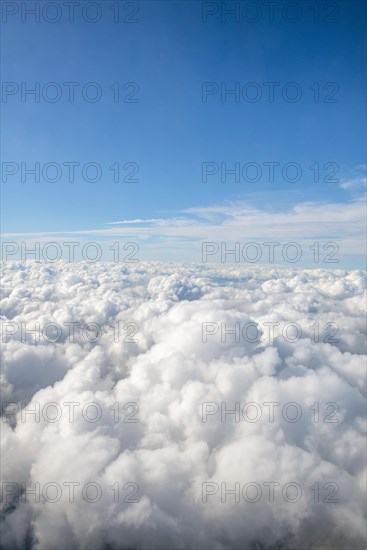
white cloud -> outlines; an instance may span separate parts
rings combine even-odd
[[[34,501],[34,496],[5,506],[3,550],[44,549],[163,549],[270,550],[279,547],[288,549],[362,548],[364,543],[365,435],[365,326],[364,319],[365,277],[361,271],[284,269],[231,265],[216,267],[145,263],[130,266],[114,264],[60,264],[49,266],[29,262],[3,266],[3,331],[25,324],[28,329],[53,321],[66,330],[54,344],[41,337],[39,342],[23,342],[20,329],[3,346],[3,401],[27,402],[29,408],[44,411],[48,403],[57,403],[63,412],[59,422],[50,422],[40,414],[39,423],[18,413],[14,422],[2,423],[3,454],[2,481],[26,482],[29,487],[56,482],[64,489],[59,502]],[[251,402],[261,405],[262,415],[258,422],[234,421],[233,414],[222,422],[220,414],[210,415],[207,422],[202,421],[202,403],[226,403],[228,409]],[[229,488],[255,481],[264,490],[258,503],[236,502],[233,496],[221,503],[219,486],[223,481]],[[245,339],[221,341],[221,322],[232,328],[255,322],[265,330],[257,344]],[[75,502],[69,503],[65,482],[99,483],[103,497],[93,504],[82,499],[81,490],[75,490]],[[269,501],[266,482],[285,484],[295,481],[302,489],[302,498],[291,504],[276,491],[274,503]],[[92,343],[77,329],[74,343],[67,336],[66,323],[97,323],[103,330],[98,342]],[[127,414],[135,415],[135,408],[122,409],[119,423],[114,421],[115,404],[137,403],[139,423],[122,422]],[[289,402],[297,402],[303,416],[295,423],[287,421],[279,411]],[[97,422],[87,422],[82,413],[83,404],[97,403],[103,414]],[[303,333],[295,344],[281,336],[286,323],[298,323]],[[139,503],[123,502],[135,486],[123,490],[125,482],[139,485]],[[219,492],[202,502],[202,483],[215,483]],[[216,323],[219,331],[202,343],[203,323]],[[280,403],[272,423],[265,413],[268,402]],[[323,502],[335,487],[326,483],[338,484],[337,503]],[[277,322],[274,342],[265,332],[267,322]],[[75,422],[70,422],[66,403],[81,403],[75,410]],[[329,343],[323,341],[337,325],[337,342]],[[297,211],[295,216],[311,216],[308,205]],[[113,327],[122,326],[119,341],[115,342]],[[314,501],[315,483],[319,483],[320,503]],[[321,336],[316,343],[313,336],[318,322]],[[319,422],[315,422],[315,403],[319,403]],[[117,503],[114,498],[116,486],[121,490]],[[324,422],[327,416],[340,422]],[[129,337],[140,341],[127,343]]]
[[[359,197],[347,203],[300,203],[279,212],[263,209],[241,202],[183,210],[178,217],[124,220],[107,222],[108,227],[74,231],[21,234],[4,234],[2,238],[19,240],[21,236],[26,237],[29,247],[33,247],[35,242],[71,240],[79,239],[81,243],[88,242],[88,238],[109,245],[116,239],[127,241],[135,240],[145,248],[141,259],[164,261],[200,261],[202,241],[226,242],[229,249],[235,241],[243,244],[247,242],[297,242],[304,250],[302,267],[311,266],[307,262],[313,254],[307,250],[315,242],[336,242],[340,248],[341,265],[345,267],[364,266],[364,252],[366,240],[366,227],[365,200]],[[261,263],[270,263],[262,260]]]
[[[346,190],[357,190],[359,191],[367,186],[367,178],[365,177],[357,177],[344,181],[340,184],[340,187]]]
[[[108,225],[148,223],[148,227],[95,229],[82,231],[69,231],[54,233],[34,233],[31,235],[71,235],[118,236],[148,234],[158,236],[193,237],[197,239],[222,238],[237,239],[241,233],[250,238],[258,237],[263,238],[276,235],[280,239],[304,237],[304,231],[317,222],[318,226],[314,228],[316,235],[323,238],[337,234],[339,238],[344,237],[351,233],[362,233],[365,222],[365,205],[364,200],[360,199],[346,204],[321,204],[305,203],[294,206],[286,212],[281,213],[262,211],[254,207],[250,208],[247,204],[235,203],[225,206],[202,208],[192,208],[185,211],[189,215],[178,218],[135,220],[125,220],[117,222],[109,222]],[[15,233],[2,235],[6,237],[20,235]],[[192,213],[198,218],[193,220]]]

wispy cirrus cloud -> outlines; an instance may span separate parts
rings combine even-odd
[[[127,219],[105,222],[103,227],[80,230],[69,230],[56,232],[24,233],[3,234],[3,238],[21,239],[58,240],[71,237],[81,239],[91,238],[103,241],[113,238],[135,240],[151,250],[156,248],[154,258],[165,260],[169,249],[171,261],[177,256],[177,261],[181,260],[181,253],[185,252],[185,260],[197,261],[202,242],[207,241],[225,242],[264,241],[277,241],[281,242],[294,241],[307,245],[316,240],[331,240],[337,242],[346,255],[362,255],[365,245],[366,218],[364,198],[358,197],[346,203],[320,203],[306,202],[296,204],[281,211],[252,205],[246,202],[231,202],[203,207],[194,207],[181,210],[165,217],[142,219]]]
[[[152,236],[160,235],[205,238],[213,235],[213,231],[218,236],[224,236],[238,238],[245,229],[247,236],[262,236],[266,237],[270,235],[279,237],[304,236],[304,230],[309,228],[310,224],[314,224],[313,235],[326,236],[337,235],[341,238],[349,234],[354,234],[364,231],[365,219],[365,201],[361,197],[346,203],[328,203],[322,204],[309,202],[297,204],[283,212],[267,210],[252,206],[243,202],[234,202],[221,205],[183,209],[180,216],[161,218],[137,219],[104,222],[106,227],[78,230],[69,230],[55,232],[17,233],[3,233],[3,237],[17,236],[54,235],[78,235],[115,236],[129,234],[133,234],[137,236],[147,233]]]
[[[359,190],[363,189],[367,187],[367,178],[365,177],[357,177],[341,182],[340,187],[346,190]]]

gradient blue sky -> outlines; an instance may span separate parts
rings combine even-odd
[[[314,22],[311,2],[298,2],[302,10],[300,22],[287,22],[277,9],[274,23],[269,23],[265,7],[259,22],[235,22],[232,16],[224,23],[218,14],[202,21],[202,1],[170,2],[139,1],[138,23],[113,23],[109,0],[103,3],[103,19],[94,24],[84,21],[77,10],[74,23],[68,23],[66,13],[58,23],[34,22],[30,16],[24,24],[16,14],[2,24],[2,80],[28,84],[71,81],[99,83],[103,91],[101,102],[87,103],[77,91],[74,105],[63,98],[57,103],[21,101],[18,93],[1,104],[3,117],[2,160],[15,163],[80,162],[98,162],[104,171],[100,182],[88,183],[78,176],[73,184],[65,178],[54,184],[47,182],[34,183],[30,176],[24,184],[15,176],[2,183],[3,213],[2,232],[23,234],[92,231],[119,227],[125,230],[129,224],[107,226],[112,222],[139,219],[197,219],[214,207],[238,211],[239,205],[248,205],[256,211],[275,213],[288,213],[301,204],[314,203],[322,207],[337,204],[349,210],[362,195],[366,145],[365,124],[365,30],[366,4],[357,0],[335,2],[337,22]],[[230,178],[223,184],[218,176],[203,184],[201,174],[204,161],[234,163],[297,162],[303,169],[302,181],[289,183],[278,177],[275,182],[237,183]],[[304,92],[298,103],[285,102],[278,88],[273,104],[264,99],[256,103],[228,101],[221,102],[219,94],[202,103],[202,83],[207,81],[226,82],[229,88],[235,83],[279,81],[281,87],[289,81],[297,81]],[[108,167],[117,161],[123,164],[131,160],[139,165],[139,183],[115,183]],[[139,86],[139,103],[114,103],[109,86],[134,80]],[[335,162],[339,165],[338,183],[323,182],[315,183],[308,165]],[[313,102],[313,93],[309,88],[315,81],[321,84],[321,100],[325,95],[322,85],[334,81],[339,87],[336,103]],[[321,19],[326,16],[325,3],[319,2]],[[312,233],[317,233],[317,221],[312,221]],[[223,219],[222,213],[213,220],[220,225]],[[347,220],[353,221],[353,211]],[[144,227],[153,227],[150,221]]]

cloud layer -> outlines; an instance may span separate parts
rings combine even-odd
[[[284,269],[237,266],[223,267],[143,263],[128,267],[115,264],[41,264],[26,262],[5,265],[3,283],[2,401],[6,412],[2,426],[3,528],[2,545],[3,549],[135,549],[230,550],[364,548],[365,433],[365,276],[361,271]],[[257,339],[242,329],[256,324],[262,329]],[[23,484],[37,492],[20,496],[15,489]],[[35,415],[20,411],[22,402]],[[302,332],[294,337],[295,322]],[[268,331],[271,322],[274,329],[273,338]],[[74,483],[74,497],[70,497],[70,486]],[[299,499],[294,487],[303,490]]]
[[[13,251],[11,243],[20,248],[24,240],[27,248],[34,249],[37,243],[41,247],[50,242],[79,241],[79,246],[89,242],[88,239],[97,239],[99,246],[111,246],[118,239],[125,244],[134,240],[140,247],[139,260],[200,262],[202,258],[202,243],[207,241],[225,244],[230,250],[237,241],[243,248],[244,243],[254,242],[264,248],[264,243],[271,242],[283,245],[289,242],[296,242],[303,251],[296,266],[310,268],[317,267],[325,261],[330,249],[325,248],[316,264],[313,248],[315,242],[319,243],[320,249],[329,242],[336,243],[338,248],[337,261],[338,265],[344,268],[358,268],[365,265],[363,252],[365,248],[366,236],[365,196],[357,195],[346,203],[330,203],[308,202],[284,205],[280,210],[275,211],[273,204],[274,198],[270,196],[258,206],[242,201],[230,202],[213,206],[190,208],[167,214],[164,218],[136,219],[107,222],[103,227],[74,231],[27,233],[7,233],[2,235],[6,239],[2,252],[4,259],[21,260],[33,258]],[[290,266],[278,248],[274,262],[264,250],[256,262],[264,265],[274,264]],[[354,189],[356,181],[363,180],[357,178],[343,183],[344,187]],[[104,251],[102,261],[110,260],[113,253]],[[220,255],[213,255],[211,260],[220,263]],[[64,248],[61,260],[69,259]],[[88,259],[81,256],[79,250],[77,260]],[[246,257],[239,262],[249,264]],[[328,265],[324,267],[336,267]]]

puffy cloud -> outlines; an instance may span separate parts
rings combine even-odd
[[[244,550],[364,548],[365,434],[365,332],[364,315],[365,277],[362,271],[281,269],[232,265],[223,267],[147,263],[127,267],[115,264],[40,264],[30,262],[5,265],[2,290],[3,332],[2,392],[5,409],[2,427],[3,530],[2,547],[8,549],[186,549]],[[35,494],[18,494],[21,483],[41,493],[38,503]]]

